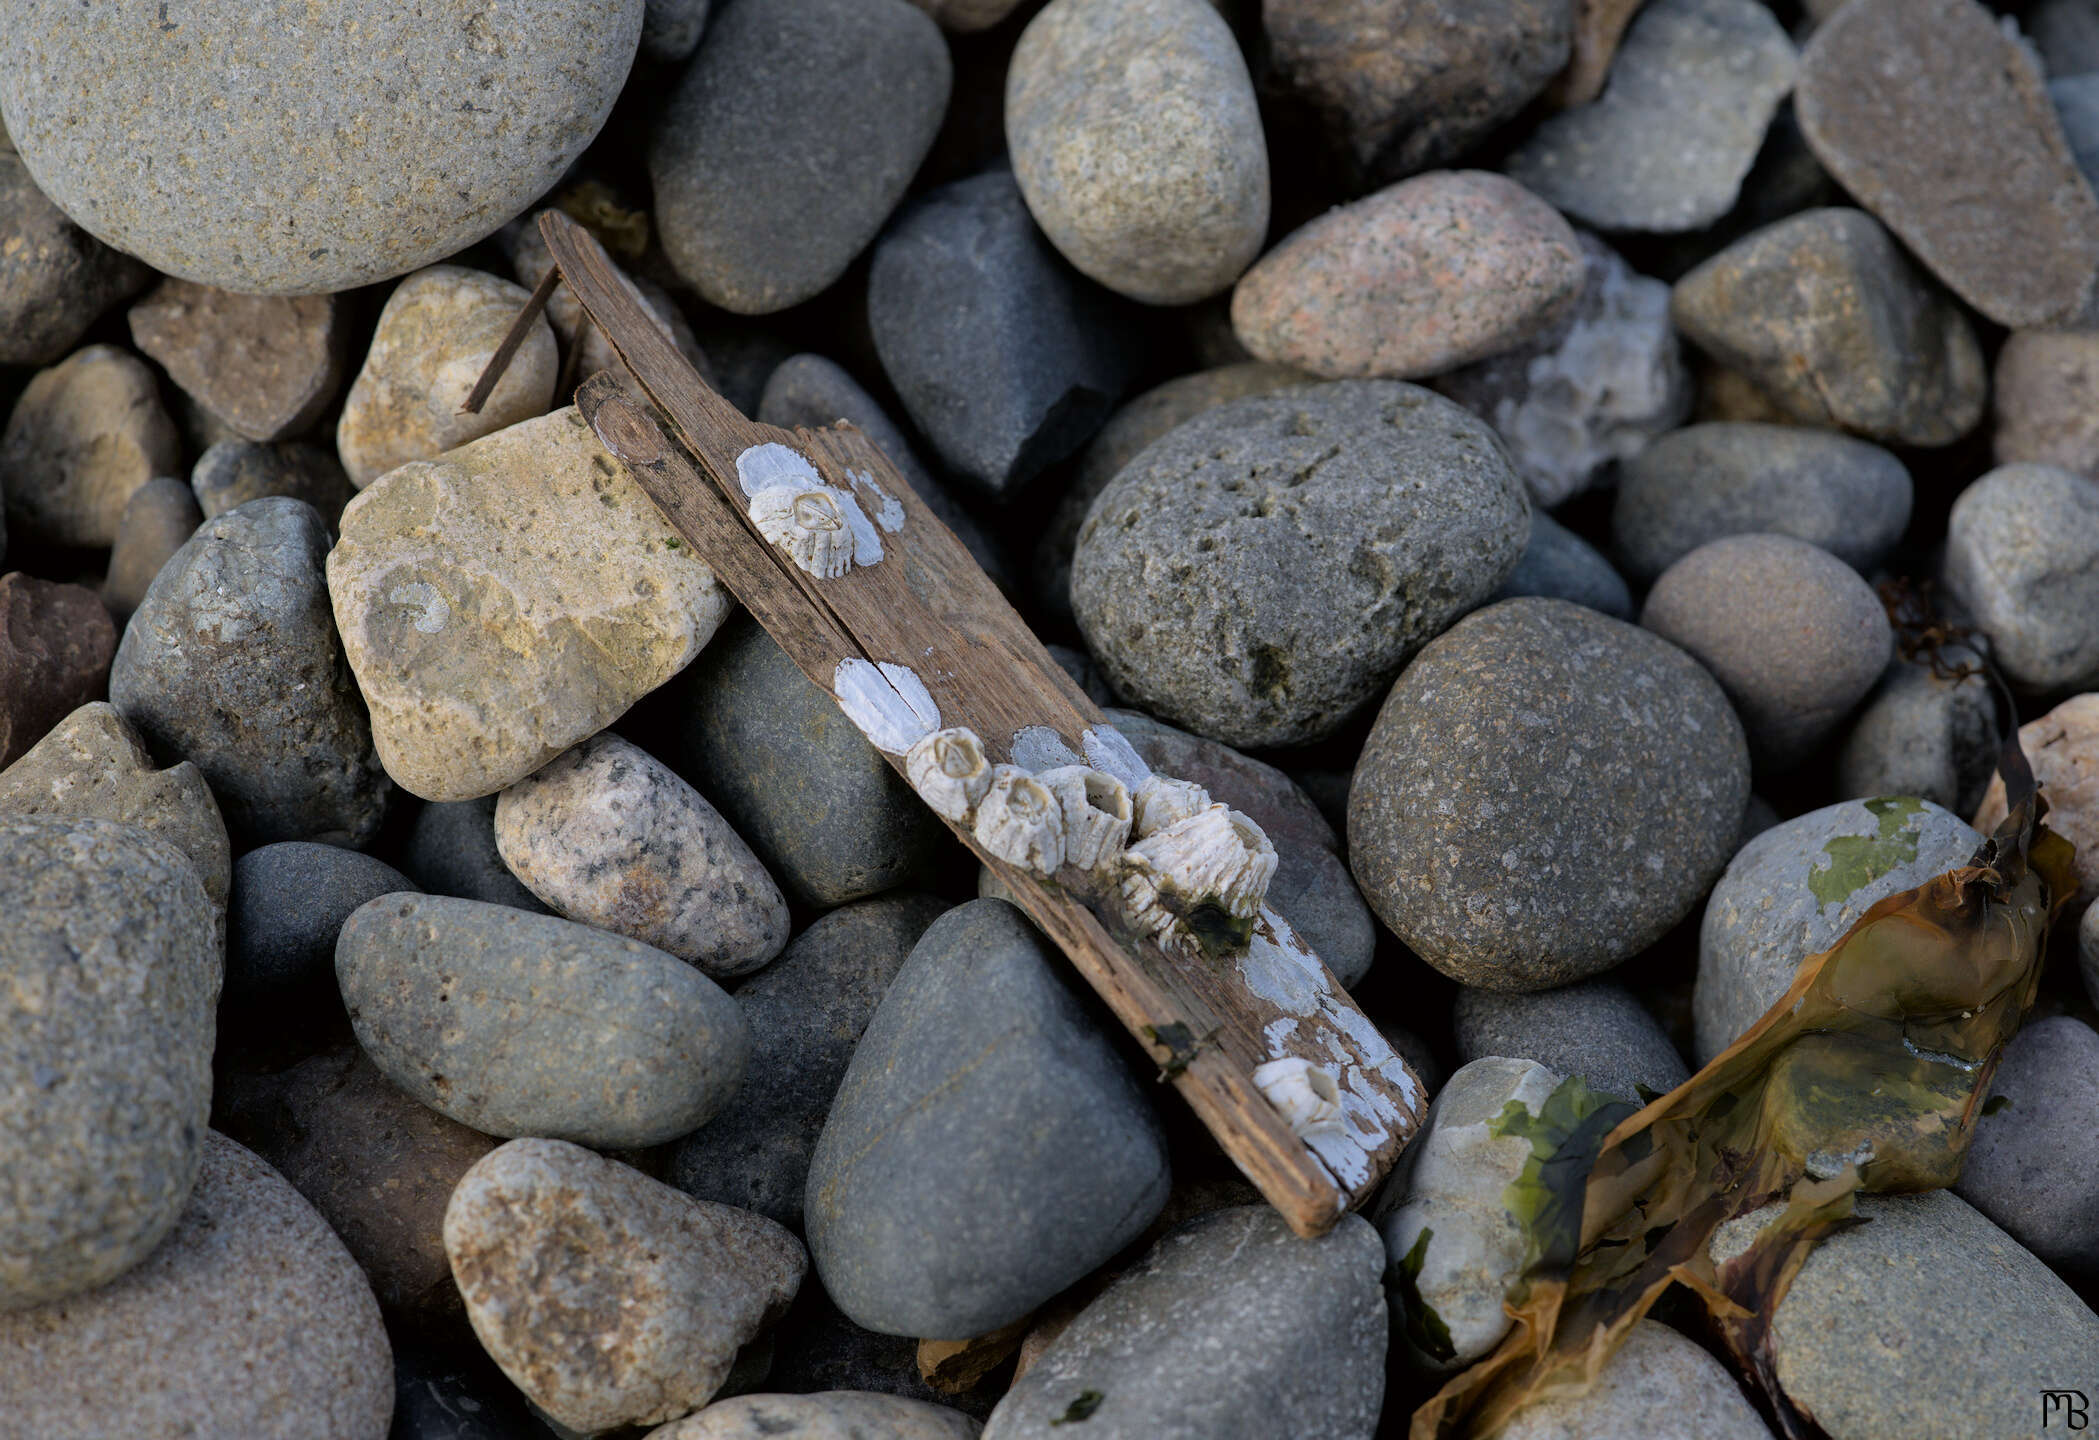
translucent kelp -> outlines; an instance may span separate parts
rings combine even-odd
[[[1773,1376],[1767,1326],[1794,1275],[1820,1238],[1850,1223],[1855,1193],[1921,1191],[1955,1182],[1999,1057],[2035,997],[2050,920],[2075,891],[2070,844],[2038,823],[2044,809],[2012,723],[1999,762],[2012,810],[1966,865],[1873,905],[1834,947],[1806,961],[1787,992],[1761,1020],[1683,1086],[1637,1110],[1624,1102],[1598,1103],[1570,1080],[1526,1130],[1534,1155],[1511,1195],[1511,1212],[1528,1227],[1534,1259],[1509,1307],[1515,1324],[1496,1350],[1451,1381],[1413,1417],[1413,1440],[1494,1435],[1527,1400],[1589,1385],[1625,1336],[1672,1282],[1694,1290],[1740,1366],[1759,1381],[1789,1437],[1820,1433],[1788,1404]],[[1742,1255],[1716,1267],[1707,1242],[1723,1223],[1778,1200],[1786,1206]]]

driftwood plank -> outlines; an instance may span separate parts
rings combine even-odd
[[[841,661],[902,666],[925,687],[943,725],[968,725],[993,758],[1039,770],[1070,755],[1102,768],[1143,765],[1052,658],[960,544],[874,446],[852,426],[792,431],[751,423],[707,387],[636,302],[593,239],[566,216],[548,213],[539,223],[565,281],[667,420],[675,442],[650,411],[603,378],[587,383],[577,401],[609,450],[627,463],[676,528],[809,677],[856,714],[841,690]],[[1265,909],[1241,954],[1173,954],[1133,932],[1088,873],[1070,864],[1045,880],[987,854],[965,825],[950,825],[1146,1048],[1244,1173],[1300,1234],[1318,1234],[1373,1191],[1422,1120],[1423,1093],[1404,1063],[1282,918]],[[784,445],[868,513],[882,516],[879,560],[821,580],[792,565],[755,530],[739,476],[739,460],[763,445]],[[1256,1066],[1294,1056],[1323,1067],[1339,1081],[1343,1122],[1300,1138],[1252,1079]],[[876,742],[901,772],[903,755]]]

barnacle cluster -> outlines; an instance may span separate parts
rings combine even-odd
[[[827,487],[784,484],[761,490],[749,499],[748,515],[762,536],[787,554],[800,569],[819,578],[835,578],[846,573],[853,563],[854,538],[836,493]]]

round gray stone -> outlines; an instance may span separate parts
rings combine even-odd
[[[1632,620],[1634,611],[1628,584],[1601,552],[1540,509],[1533,508],[1529,539],[1522,557],[1491,599],[1495,601],[1526,596],[1567,600],[1620,620]]]
[[[2099,487],[2069,472],[2045,465],[2013,464],[1998,467],[1968,486],[1954,503],[1949,519],[1943,573],[1949,591],[1991,640],[1996,662],[2016,685],[2040,691],[2088,690],[2099,686]]]
[[[1777,773],[1805,761],[1870,691],[1893,658],[1893,631],[1874,590],[1843,561],[1816,546],[1780,535],[1748,534],[1718,539],[1690,552],[1661,575],[1647,596],[1639,623],[1689,652],[1714,674],[1736,708],[1758,765]]]
[[[651,140],[647,162],[655,195],[654,219],[665,251],[682,276],[709,302],[738,314],[783,310],[825,290],[874,237],[904,194],[940,127],[952,81],[947,48],[935,23],[903,0],[730,0],[713,15],[703,43],[673,92]]]
[[[532,913],[551,913],[548,907],[508,870],[502,860],[493,832],[493,816],[499,797],[491,795],[476,800],[425,804],[418,814],[402,858],[402,867],[419,888],[431,893],[508,906]]]
[[[1531,1060],[1561,1075],[1578,1075],[1598,1094],[1639,1102],[1641,1088],[1667,1094],[1689,1078],[1690,1072],[1653,1015],[1623,986],[1611,981],[1593,981],[1517,995],[1464,986],[1456,999],[1453,1018],[1459,1057],[1467,1062],[1491,1055]]]
[[[1139,1235],[1165,1203],[1169,1187],[1168,1154],[1156,1114],[1116,1049],[1068,987],[1062,963],[1017,910],[999,900],[975,900],[950,911],[925,932],[884,996],[856,1049],[811,1160],[805,1207],[808,1240],[825,1289],[847,1315],[870,1330],[923,1337],[964,1339],[1015,1322],[1098,1266]]]
[[[1706,543],[1732,535],[1763,532],[1790,536],[1828,551],[1863,574],[1869,574],[1904,535],[1911,513],[1914,486],[1902,462],[1881,447],[1852,437],[1803,426],[1724,422],[1694,425],[1661,437],[1621,467],[1611,536],[1617,558],[1634,581],[1650,583],[1687,554]]]
[[[301,841],[284,841],[251,849],[235,862],[228,920],[225,994],[230,1005],[281,1001],[333,983],[335,946],[341,926],[353,912],[378,896],[417,889],[402,873],[374,857],[340,847]]]
[[[0,144],[0,364],[41,366],[54,363],[75,347],[88,328],[106,310],[143,287],[152,276],[149,269],[131,257],[108,247],[81,229],[37,188],[21,158]]]
[[[652,60],[675,62],[688,59],[699,42],[710,12],[710,0],[644,0],[644,14],[640,45],[641,53]]]
[[[1646,1440],[1771,1440],[1771,1433],[1726,1367],[1693,1340],[1654,1320],[1637,1321],[1590,1388],[1580,1393],[1544,1396],[1518,1408],[1502,1432],[1502,1440],[1592,1440],[1593,1436],[1642,1437]]]
[[[1105,488],[1080,531],[1072,575],[1073,605],[1091,648],[1119,692],[1144,709],[1211,738],[1242,746],[1302,743],[1329,735],[1378,692],[1410,655],[1462,612],[1492,594],[1520,558],[1528,534],[1529,504],[1502,448],[1484,422],[1429,391],[1394,381],[1353,381],[1237,401],[1190,420],[1144,451]]]
[[[1974,815],[1994,774],[2001,740],[1995,693],[1985,674],[1957,677],[1935,675],[1930,665],[1897,658],[1860,711],[1838,755],[1836,794],[1843,799],[1863,799],[1883,795],[1914,795],[1961,815]],[[1957,644],[1941,651],[1945,663],[1956,666],[1979,659],[1971,648]]]
[[[1645,631],[1563,601],[1525,598],[1500,602],[1463,620],[1421,653],[1392,687],[1353,774],[1348,825],[1351,868],[1379,917],[1425,960],[1465,984],[1503,991],[1538,990],[1587,978],[1645,949],[1688,913],[1731,855],[1749,790],[1748,753],[1739,724],[1718,685],[1690,657]],[[1599,872],[1625,877],[1622,883],[1590,883]]]
[[[1956,1192],[2057,1271],[2079,1279],[2099,1274],[2099,1142],[2092,1119],[2099,1111],[2099,1034],[2080,1019],[2062,1014],[2026,1025],[2006,1047],[1992,1083],[1992,1097],[1978,1121]]]
[[[2089,402],[2094,375],[2099,372],[2099,334],[2092,331],[2019,331],[2006,338],[1993,367],[1993,453],[1997,463],[2032,462],[2054,466],[2099,481],[2099,412]],[[2099,73],[2078,78],[2091,83],[2095,125],[2099,127]]]
[[[279,494],[312,504],[333,534],[344,508],[357,491],[333,452],[306,443],[272,444],[235,439],[215,443],[204,451],[191,469],[189,483],[205,518],[213,518],[256,499]]]
[[[744,1078],[749,1031],[733,1000],[693,967],[649,946],[564,920],[451,897],[396,893],[371,901],[349,916],[336,941],[336,972],[357,1038],[382,1071],[412,1097],[461,1123],[490,1134],[544,1136],[609,1148],[648,1146],[690,1133],[726,1104]]]
[[[249,11],[199,5],[161,16],[32,0],[12,12],[0,91],[13,142],[43,191],[90,233],[168,274],[250,295],[341,291],[398,275],[460,250],[491,233],[555,183],[599,131],[624,83],[640,36],[643,0],[555,0],[491,11],[479,0],[381,0],[358,8],[355,25],[328,9],[287,9],[264,25]]]
[[[1904,795],[1830,805],[1768,829],[1741,847],[1714,888],[1702,920],[1694,1004],[1697,1064],[1707,1063],[1764,1014],[1791,984],[1802,962],[1834,946],[1872,904],[1968,862],[1982,838],[1955,815],[1930,802]]]

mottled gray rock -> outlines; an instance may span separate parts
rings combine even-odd
[[[1658,0],[1641,8],[1623,37],[1601,97],[1548,118],[1506,162],[1510,175],[1577,219],[1611,231],[1690,232],[1718,220],[1733,208],[1779,104],[1792,87],[1797,66],[1795,49],[1774,14],[1755,0]]]
[[[523,1139],[501,1146],[473,1167],[455,1190],[444,1220],[444,1244],[477,1335],[493,1359],[548,1419],[586,1433],[674,1419],[705,1404],[728,1378],[738,1350],[788,1308],[806,1272],[807,1258],[792,1234],[762,1217],[689,1197],[626,1166],[559,1140]]]
[[[2087,690],[2099,685],[2099,486],[2053,466],[2022,463],[2000,466],[1969,485],[1954,503],[1949,520],[1942,576],[1952,596],[1990,637],[1996,662],[2016,685],[2040,691]]]
[[[2099,1157],[2092,1117],[2099,1112],[2099,1034],[2077,1017],[2059,1015],[2028,1024],[2010,1041],[1992,1081],[1992,1097],[1980,1118],[1955,1192],[2057,1271],[2082,1279],[2099,1272]]]
[[[724,1106],[742,1081],[749,1048],[748,1028],[732,1000],[693,967],[648,946],[560,919],[452,897],[396,894],[367,903],[344,923],[337,942],[336,971],[357,1037],[387,1077],[420,1102],[487,1134],[568,1137],[606,1148],[652,1145],[691,1132]]]
[[[557,0],[491,13],[473,0],[361,6],[354,28],[323,11],[291,11],[266,26],[246,12],[197,8],[160,19],[39,4],[14,17],[0,91],[14,145],[49,197],[96,236],[169,274],[247,294],[309,294],[340,291],[401,274],[471,245],[552,186],[595,136],[625,81],[641,30],[643,0]]]
[[[111,545],[130,495],[156,476],[179,472],[181,453],[176,429],[160,404],[153,375],[134,355],[113,346],[97,344],[85,347],[31,378],[15,403],[0,438],[0,492],[4,492],[6,524],[17,545],[29,539],[70,546]]]
[[[1809,427],[1750,423],[1697,424],[1661,437],[1621,468],[1612,524],[1614,552],[1630,577],[1647,584],[1701,545],[1727,536],[1762,532],[1789,536],[1828,551],[1863,574],[1870,574],[1905,533],[1911,513],[1914,486],[1902,462],[1878,445]]]
[[[1960,677],[1935,675],[1930,665],[1896,658],[1859,712],[1838,756],[1836,795],[1843,799],[1864,799],[1884,795],[1913,795],[1961,815],[1974,814],[1995,771],[2000,736],[1996,697],[1988,678],[1980,672]],[[1965,644],[1943,648],[1942,661],[1951,667],[1974,663],[1980,658]]]
[[[640,40],[640,52],[649,59],[666,62],[676,62],[688,59],[700,41],[710,12],[710,0],[644,0],[643,22]]]
[[[1802,57],[1795,105],[1802,130],[1821,165],[1964,301],[1998,324],[2013,328],[2071,324],[2089,316],[2099,272],[2099,202],[2074,163],[2033,53],[1976,0],[1851,0],[1816,30]]]
[[[830,695],[811,683],[757,623],[740,615],[681,678],[674,693],[680,718],[678,763],[682,774],[716,805],[790,895],[805,904],[829,906],[873,895],[926,873],[947,831],[843,714]]]
[[[1654,438],[1680,425],[1692,409],[1692,385],[1669,314],[1670,290],[1663,282],[1639,274],[1597,236],[1576,230],[1584,265],[1583,290],[1568,320],[1525,345],[1433,379],[1432,387],[1487,420],[1501,437],[1536,503],[1551,507],[1588,488],[1609,463],[1632,459]]]
[[[1564,599],[1618,619],[1631,620],[1635,613],[1627,583],[1600,551],[1534,506],[1528,543],[1521,558],[1489,601],[1527,596]]]
[[[1276,81],[1314,108],[1336,148],[1344,151],[1363,181],[1380,184],[1455,161],[1513,118],[1565,68],[1572,44],[1574,8],[1563,0],[1372,0],[1266,0],[1260,15]]]
[[[1110,412],[1135,373],[1142,346],[1124,304],[1073,273],[1037,229],[1011,171],[996,170],[936,189],[907,208],[874,248],[867,299],[869,323],[880,362],[912,420],[950,470],[1000,500],[1085,443]]]
[[[1683,334],[1722,365],[1748,377],[1786,416],[1810,425],[1850,430],[1873,439],[1923,446],[1946,445],[1970,432],[1983,416],[1988,379],[1976,336],[1964,313],[1920,271],[1878,221],[1861,210],[1836,207],[1804,211],[1745,236],[1680,279],[1672,296],[1672,317]]]
[[[426,804],[418,814],[401,861],[407,874],[426,892],[508,906],[534,913],[552,912],[508,870],[501,858],[493,833],[493,816],[499,797],[492,795],[469,801]]]
[[[873,1330],[924,1337],[964,1338],[1012,1323],[1101,1264],[1140,1233],[1164,1204],[1169,1186],[1167,1154],[1157,1118],[1123,1060],[1069,988],[1060,964],[1018,911],[998,900],[976,900],[950,911],[927,930],[889,988],[858,1044],[811,1160],[804,1212],[811,1252],[827,1291],[850,1318]]]
[[[655,128],[648,155],[658,234],[678,272],[710,303],[743,315],[783,310],[825,290],[873,239],[900,200],[939,130],[952,81],[948,51],[936,26],[903,0],[734,0],[714,14],[703,43]]]
[[[1371,1440],[1384,1396],[1387,1315],[1378,1280],[1383,1257],[1369,1224],[1350,1215],[1317,1241],[1299,1238],[1265,1205],[1213,1211],[1170,1232],[1063,1331],[1000,1402],[984,1432],[985,1440],[1048,1435],[1059,1422],[1083,1418],[1087,1440],[1250,1440],[1283,1435],[1321,1436],[1323,1440]],[[1089,1394],[1099,1398],[1087,1415],[1075,1416],[1073,1405]]]
[[[2008,337],[1999,352],[1993,372],[1993,452],[1998,464],[2029,462],[2056,466],[2091,480],[2099,480],[2099,411],[2090,402],[2099,388],[2099,331],[2019,331]]]
[[[0,1201],[0,1358],[10,1352],[6,1315],[105,1285],[142,1261],[176,1222],[198,1173],[211,1089],[210,1063],[221,974],[215,909],[187,857],[147,832],[111,820],[7,814],[0,824],[0,972],[8,976],[0,1022],[0,1170],[9,1180]],[[28,1357],[18,1353],[0,1371],[2,1397]],[[18,1390],[9,1409],[17,1419],[31,1396]]]
[[[839,907],[816,919],[768,969],[739,986],[734,997],[750,1030],[752,1084],[746,1085],[720,1114],[677,1145],[665,1177],[696,1198],[734,1205],[799,1229],[811,1152],[861,1034],[913,945],[948,904],[929,896],[904,892]]]
[[[1206,0],[1053,0],[1026,28],[1012,55],[1005,90],[1005,129],[1014,171],[1036,221],[1067,260],[1105,287],[1150,305],[1187,304],[1227,289],[1257,256],[1269,225],[1269,160],[1251,78],[1231,26]]]
[[[262,1440],[386,1440],[394,1400],[390,1345],[365,1276],[321,1217],[267,1163],[201,1124],[192,1142],[203,1151],[196,1185],[165,1241],[137,1267],[102,1288],[17,1315],[0,1314],[0,1397],[12,1425],[43,1440],[91,1440],[108,1436],[239,1436]]]
[[[1827,551],[1787,536],[1745,533],[1711,541],[1674,562],[1655,582],[1643,606],[1640,624],[1686,650],[1714,674],[1736,709],[1758,765],[1777,773],[1800,763],[1813,753],[1875,685],[1893,656],[1893,632],[1878,596],[1852,568]]]
[[[0,766],[24,754],[65,716],[103,694],[110,663],[117,641],[110,617],[95,591],[79,585],[53,583],[19,571],[0,575]]]
[[[1773,827],[1744,844],[1714,888],[1702,921],[1694,1003],[1697,1064],[1707,1063],[1765,1013],[1790,986],[1801,962],[1835,945],[1872,904],[1967,862],[1982,838],[1955,815],[1915,797],[1891,796],[1828,806]]]
[[[70,352],[99,315],[149,282],[151,271],[131,257],[108,247],[84,231],[38,189],[27,168],[9,146],[0,143],[0,365],[50,365]]]
[[[1731,854],[1749,788],[1748,747],[1720,686],[1684,653],[1645,631],[1561,600],[1506,600],[1469,616],[1422,652],[1393,686],[1357,765],[1351,790],[1348,831],[1351,868],[1376,913],[1423,959],[1466,984],[1503,991],[1537,990],[1586,978],[1642,951],[1688,913]],[[1637,883],[1596,886],[1585,879],[1603,872],[1637,878]]]
[[[1330,378],[1434,376],[1523,345],[1561,326],[1578,301],[1584,284],[1584,263],[1573,230],[1551,205],[1502,175],[1468,170],[1423,174],[1331,211],[1302,226],[1265,254],[1235,287],[1231,308],[1233,329],[1252,356]]]
[[[1771,1440],[1771,1433],[1730,1372],[1695,1341],[1658,1322],[1644,1319],[1635,1324],[1590,1388],[1579,1393],[1541,1397],[1517,1409],[1502,1433],[1504,1440],[1591,1440],[1595,1437],[1641,1437],[1645,1440]]]
[[[119,520],[102,589],[102,600],[120,625],[136,611],[156,575],[191,536],[205,517],[189,484],[176,477],[162,475],[132,493]]]
[[[1493,1056],[1531,1060],[1561,1075],[1579,1075],[1596,1093],[1638,1102],[1641,1089],[1665,1094],[1687,1080],[1691,1073],[1652,1014],[1623,985],[1600,979],[1538,992],[1511,994],[1463,986],[1455,1002],[1453,1020],[1459,1057],[1466,1062]]]
[[[214,518],[252,500],[279,494],[313,505],[334,534],[342,512],[357,490],[333,453],[310,444],[268,444],[238,439],[215,443],[201,454],[190,472],[190,486],[205,518]]]
[[[870,1392],[830,1391],[817,1394],[769,1394],[740,1396],[708,1406],[704,1411],[650,1433],[648,1440],[764,1440],[768,1437],[786,1437],[790,1440],[977,1440],[982,1428],[977,1421],[958,1411],[920,1401]]]
[[[495,816],[496,845],[507,867],[557,913],[675,954],[716,978],[748,972],[775,958],[788,940],[787,904],[763,865],[716,810],[666,765],[620,736],[605,733],[584,742],[500,793]]]
[[[1072,597],[1080,624],[1117,691],[1145,710],[1238,746],[1300,743],[1329,735],[1377,692],[1404,661],[1457,615],[1495,591],[1519,558],[1527,538],[1529,505],[1503,451],[1484,422],[1428,391],[1393,382],[1363,380],[1240,400],[1188,421],[1146,450],[1101,493],[1081,529],[1072,571]]]
[[[310,995],[313,990],[333,987],[336,940],[343,924],[354,911],[380,895],[416,891],[416,886],[391,866],[371,856],[336,846],[287,840],[258,847],[243,854],[233,868],[232,900],[228,913],[225,995],[229,1004],[267,1004]]]
[[[134,345],[164,368],[173,382],[203,409],[239,435],[257,441],[278,441],[307,431],[335,398],[346,372],[349,321],[339,296],[264,296],[238,294],[170,277],[130,308],[127,321]]]
[[[377,832],[391,786],[373,751],[369,723],[337,637],[321,572],[329,537],[319,513],[301,501],[272,496],[207,521],[162,569],[125,632],[110,673],[110,700],[156,752],[192,760],[210,783],[232,834],[244,846],[298,838],[361,846]]]
[[[1775,1376],[1784,1393],[1828,1432],[1852,1440],[1906,1440],[1919,1435],[2017,1435],[2037,1433],[2038,1396],[2045,1389],[2077,1386],[2099,1372],[2099,1319],[2055,1274],[1957,1196],[1938,1190],[1919,1195],[1860,1196],[1856,1211],[1867,1223],[1833,1233],[1811,1250],[1770,1323]],[[1734,1257],[1780,1209],[1772,1205],[1722,1227],[1710,1247],[1716,1262]]]

